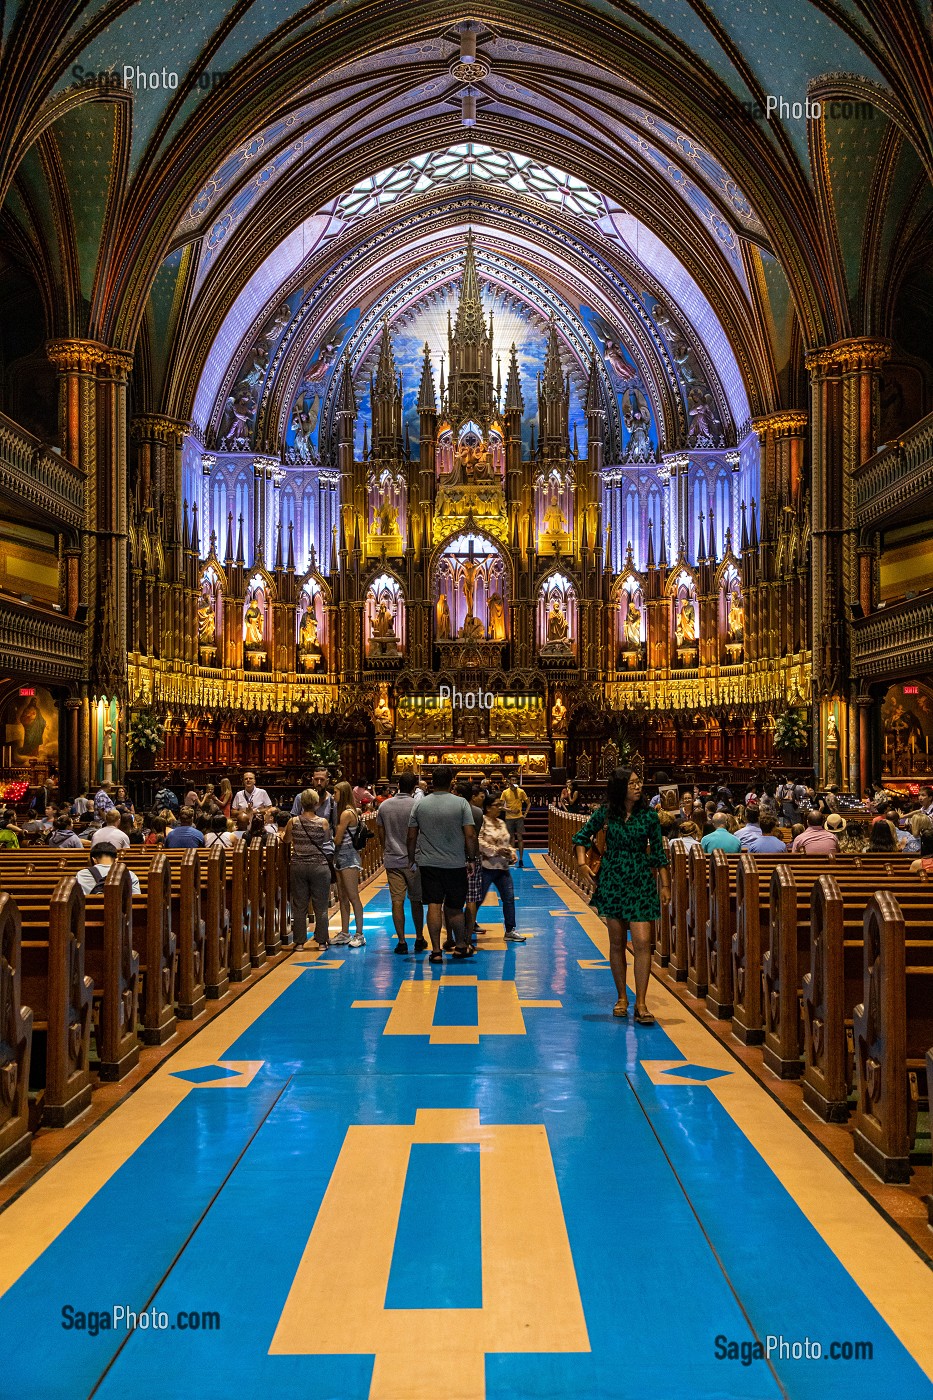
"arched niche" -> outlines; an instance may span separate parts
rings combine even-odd
[[[271,639],[271,587],[265,574],[257,573],[248,584],[244,601],[243,626],[244,666],[251,670],[267,669]]]
[[[299,595],[296,618],[297,669],[308,674],[325,670],[327,666],[329,621],[322,584],[315,575],[310,575],[303,584]]]
[[[198,651],[200,664],[210,666],[215,664],[218,652],[222,646],[223,625],[222,584],[217,570],[212,566],[207,566],[201,575],[197,606]]]
[[[557,570],[545,577],[538,589],[536,612],[536,636],[542,658],[556,660],[564,658],[569,659],[575,657],[578,632],[577,597],[576,586],[570,578]]]
[[[453,640],[506,642],[508,631],[508,575],[504,559],[497,545],[484,536],[462,534],[449,541],[442,549],[435,568],[433,596],[436,640],[442,644]]]
[[[372,659],[394,658],[403,655],[406,638],[406,612],[404,591],[398,579],[392,573],[384,572],[373,579],[366,593],[364,608],[364,624],[367,655]]]

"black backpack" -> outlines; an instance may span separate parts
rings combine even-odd
[[[372,838],[373,834],[361,819],[357,824],[354,830],[351,834],[351,843],[354,849],[361,851],[364,850],[369,840]]]

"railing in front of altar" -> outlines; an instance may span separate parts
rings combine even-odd
[[[584,893],[589,894],[588,890],[580,876],[575,847],[571,838],[583,825],[587,819],[586,815],[566,812],[552,804],[548,810],[548,853],[554,865],[565,878]]]

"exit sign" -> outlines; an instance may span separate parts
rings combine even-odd
[[[19,691],[19,697],[35,697],[35,688],[21,688]]]
[[[903,694],[908,695],[917,695],[919,692],[919,686],[905,686],[903,688]],[[21,694],[32,693],[30,692],[21,692]]]

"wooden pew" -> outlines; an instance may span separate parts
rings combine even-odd
[[[22,924],[22,999],[32,1009],[34,1034],[32,1068],[33,1082],[39,1086],[41,1121],[48,1126],[64,1127],[88,1107],[92,1096],[89,1050],[93,1008],[93,983],[84,970],[84,895],[73,875],[64,875],[51,895],[24,896],[17,901]]]
[[[138,1064],[140,1050],[137,1028],[139,981],[139,960],[133,948],[133,912],[131,879],[125,866],[117,862],[108,872],[100,892],[84,896],[84,952],[85,972],[94,984],[93,1022],[98,1074],[102,1081],[116,1082],[123,1078]],[[49,898],[60,880],[60,872],[50,869],[18,871],[4,865],[0,875],[3,888],[12,895],[22,909],[26,903]]]
[[[246,849],[245,911],[248,934],[248,949],[251,966],[256,969],[266,961],[266,953],[264,928],[265,914],[265,884],[262,878],[262,855],[263,841],[261,837],[255,837],[248,843],[242,843]]]
[[[226,902],[224,848],[216,844],[208,848],[183,848],[163,850],[161,854],[172,872],[173,891],[178,890],[178,917],[191,925],[194,945],[197,950],[200,941],[201,976],[204,997],[218,998],[227,990],[229,979],[227,964],[228,914]],[[197,893],[190,892],[192,908],[182,907],[180,897],[182,880],[189,878],[180,874],[189,849],[195,856],[197,868]],[[132,854],[125,852],[129,864],[139,876],[147,869],[151,859],[142,847],[135,847]],[[185,996],[179,981],[179,1001],[200,1002],[200,993]],[[203,934],[199,939],[195,918],[203,927]],[[179,1015],[186,1018],[180,1009]]]
[[[731,860],[722,849],[715,848],[711,853],[708,863],[708,914],[705,933],[707,949],[707,979],[706,1006],[716,1019],[731,1019],[734,1007],[732,942],[735,930],[735,886],[734,873],[735,857]]]
[[[925,1056],[933,1041],[933,942],[929,909],[919,918],[906,921],[899,903],[889,891],[880,890],[869,899],[864,918],[863,969],[863,998],[854,1010],[853,1024],[856,1076],[856,1102],[853,1122],[855,1153],[886,1182],[909,1181],[911,1140],[918,1093],[918,1077],[925,1068]]]
[[[687,927],[689,896],[688,849],[678,837],[670,841],[669,855],[671,871],[670,939],[669,961],[667,968],[667,977],[676,982],[686,981],[688,976],[688,956]]]
[[[708,989],[708,920],[709,916],[708,897],[708,865],[707,856],[698,842],[688,849],[687,952],[687,989],[694,996],[705,999]]]
[[[32,1133],[29,1129],[29,1080],[33,1025],[33,1011],[22,1003],[22,976],[21,921],[16,902],[4,892],[0,897],[0,1178],[4,1177],[29,1158]]]
[[[661,914],[658,926],[658,936],[653,947],[652,954],[653,963],[659,968],[664,969],[668,967],[670,960],[672,915],[673,884],[671,884],[671,897],[666,900],[662,898],[660,902],[661,908]],[[669,867],[671,861],[670,842],[667,837],[663,837],[664,850],[668,857]]]
[[[247,979],[252,973],[248,937],[248,916],[246,883],[247,853],[243,842],[235,842],[227,854],[229,923],[228,966],[230,980],[238,983]]]
[[[133,907],[133,948],[139,958],[139,972],[142,980],[139,1001],[141,1020],[139,1037],[143,1044],[162,1044],[174,1034],[176,1027],[174,1004],[177,962],[176,942],[172,924],[171,870],[164,854],[156,848],[135,848],[122,854],[140,882],[141,892]],[[36,849],[27,853],[13,852],[3,859],[1,874],[19,872],[61,876],[88,867],[88,852]]]
[[[824,1121],[842,1122],[848,1118],[852,1076],[852,1055],[850,1047],[854,1006],[862,999],[863,983],[864,913],[868,900],[877,887],[880,879],[864,869],[821,875],[813,885],[810,898],[808,967],[801,980],[801,1006],[804,1033],[803,1076],[804,1101]],[[933,917],[933,886],[918,876],[907,873],[888,886],[909,918],[926,908]]]

